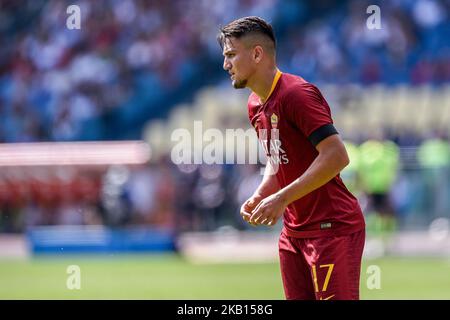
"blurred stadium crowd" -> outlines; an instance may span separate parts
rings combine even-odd
[[[182,1],[107,0],[95,1],[75,1],[81,7],[81,30],[66,29],[67,8],[73,1],[26,1],[0,0],[0,118],[0,141],[4,143],[21,142],[143,139],[147,121],[166,118],[180,103],[193,102],[199,89],[209,86],[225,87],[230,85],[223,77],[221,52],[215,38],[219,26],[241,16],[259,15],[273,23],[277,37],[279,67],[282,71],[296,73],[315,84],[407,86],[430,85],[434,87],[448,86],[450,79],[450,1],[420,0],[416,1],[400,0],[378,3],[381,8],[382,30],[366,29],[367,6],[375,3],[364,1],[286,1],[276,0]],[[174,166],[167,153],[152,159],[149,165],[137,167],[112,167],[105,171],[78,169],[51,170],[35,169],[13,171],[0,167],[0,231],[19,232],[29,226],[45,224],[105,224],[113,226],[147,223],[165,225],[182,230],[212,230],[226,223],[245,229],[236,209],[249,196],[261,178],[258,166],[210,165]],[[450,192],[449,179],[450,155],[447,130],[406,130],[394,132],[381,128],[383,138],[396,143],[392,157],[380,157],[380,164],[371,156],[367,163],[344,174],[350,180],[357,176],[355,191],[370,210],[405,212],[425,212],[434,204],[433,215],[448,215]],[[432,148],[418,162],[421,169],[394,179],[408,157],[408,148]],[[370,165],[390,174],[382,182],[364,176],[364,172],[377,172]],[[356,155],[369,137],[353,136],[344,132],[344,137],[355,143]],[[247,127],[245,116],[223,125],[228,128]],[[371,147],[368,153],[383,154],[383,147]],[[437,191],[443,203],[433,202]],[[388,195],[389,200],[379,199],[378,194]],[[334,113],[339,114],[340,109],[335,106]]]
[[[278,38],[278,60],[282,70],[300,74],[310,82],[354,83],[419,84],[424,83],[441,84],[450,81],[450,55],[448,43],[450,36],[449,2],[429,0],[409,1],[385,1],[381,7],[382,29],[373,31],[366,28],[366,9],[369,3],[364,1],[323,1],[311,2],[271,0],[217,1],[213,4],[208,1],[138,1],[128,0],[76,1],[81,10],[81,30],[66,29],[67,9],[72,1],[23,1],[1,0],[0,37],[3,46],[0,52],[0,113],[4,121],[0,133],[0,140],[5,142],[55,140],[100,140],[140,138],[140,129],[147,119],[164,115],[173,104],[186,98],[198,88],[221,76],[220,52],[215,38],[219,25],[243,15],[260,15],[273,22]]]

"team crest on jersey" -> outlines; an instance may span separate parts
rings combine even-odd
[[[278,125],[278,117],[274,112],[271,116],[271,125],[273,129],[276,129]]]

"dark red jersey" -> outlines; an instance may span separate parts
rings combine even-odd
[[[318,152],[315,146],[326,137],[337,133],[334,128],[329,106],[319,90],[313,85],[298,76],[285,73],[278,73],[274,80],[271,93],[265,103],[261,103],[259,97],[253,92],[248,98],[248,112],[250,121],[255,129],[268,157],[275,169],[277,179],[281,188],[287,186],[303,174],[317,156]],[[289,204],[284,215],[284,231],[288,236],[300,238],[346,234],[358,231],[364,228],[365,224],[361,209],[356,198],[348,191],[338,174],[329,182],[301,198]]]

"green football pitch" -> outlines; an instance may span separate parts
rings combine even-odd
[[[44,257],[25,260],[0,260],[0,299],[245,299],[284,299],[278,263],[250,264],[192,264],[175,255],[149,256],[129,256],[125,255],[111,256],[91,256],[80,257],[71,256],[57,257]],[[361,274],[361,299],[450,299],[450,259],[402,258],[382,258],[373,260],[364,261]],[[80,267],[80,289],[68,289],[67,282],[69,277],[68,268],[72,264]],[[370,265],[379,266],[380,276],[380,288],[368,289],[367,283],[374,285]]]

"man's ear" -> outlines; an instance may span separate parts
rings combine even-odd
[[[262,60],[264,53],[264,51],[262,47],[258,45],[254,47],[253,54],[253,59],[254,59],[256,63],[258,63]]]

